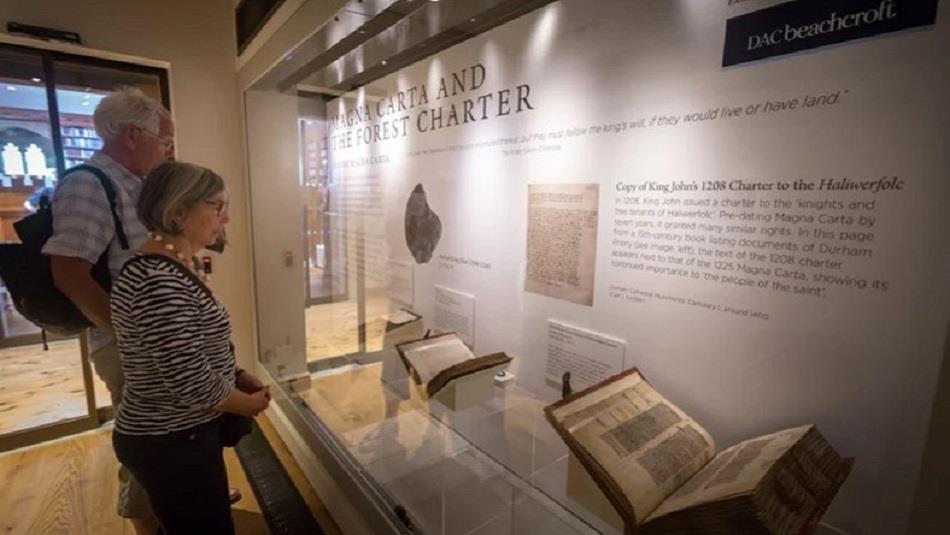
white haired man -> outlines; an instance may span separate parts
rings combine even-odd
[[[137,216],[136,207],[144,178],[150,171],[168,158],[173,146],[174,128],[169,112],[160,103],[134,88],[123,88],[108,95],[98,104],[93,116],[96,132],[104,141],[103,148],[93,154],[87,163],[103,172],[112,182],[116,195],[116,210],[129,247],[125,250],[120,245],[106,193],[97,178],[89,171],[76,171],[61,180],[54,192],[52,202],[54,230],[42,251],[51,257],[51,269],[55,284],[95,326],[89,333],[90,358],[97,374],[107,386],[115,409],[121,401],[124,378],[111,325],[109,295],[92,277],[91,269],[104,252],[108,252],[109,271],[114,281],[125,262],[147,238],[147,232]],[[126,469],[120,467],[118,514],[131,520],[138,534],[154,534],[158,528],[147,494]]]

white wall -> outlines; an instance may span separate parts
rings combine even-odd
[[[232,0],[226,0],[84,0],[80,1],[37,0],[28,2],[14,1],[0,2],[0,24],[4,29],[9,21],[80,32],[87,47],[171,62],[171,85],[172,109],[176,122],[177,149],[179,159],[210,167],[227,180],[231,198],[229,234],[232,243],[223,256],[216,258],[213,287],[231,313],[239,364],[251,367],[256,359],[253,329],[252,294],[242,136],[235,64],[236,50]]]

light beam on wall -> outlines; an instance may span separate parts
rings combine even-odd
[[[558,5],[548,5],[538,19],[531,37],[530,50],[530,55],[533,61],[540,61],[544,59],[548,52],[556,36],[560,10]]]

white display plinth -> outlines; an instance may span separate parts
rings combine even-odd
[[[598,517],[606,523],[622,532],[624,528],[624,522],[602,491],[597,485],[583,466],[574,453],[570,453],[568,460],[567,493],[568,498],[574,501]]]
[[[487,401],[493,396],[494,376],[498,372],[498,367],[483,370],[455,379],[435,394],[432,399],[444,405],[451,410],[456,411]]]
[[[287,378],[286,381],[292,391],[299,393],[308,391],[310,388],[312,379],[310,373],[301,373]]]

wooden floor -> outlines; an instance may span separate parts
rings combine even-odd
[[[0,534],[93,534],[97,535],[134,534],[132,526],[115,515],[117,461],[112,450],[110,430],[104,429],[40,445],[0,454]],[[78,340],[51,342],[47,352],[36,346],[0,349],[0,434],[82,416],[86,411]],[[358,352],[358,321],[355,301],[310,306],[306,311],[308,362]],[[320,524],[329,535],[340,534],[339,529],[270,424],[261,417],[261,427]],[[250,487],[232,450],[225,451],[232,486],[240,488],[244,497],[233,509],[238,535],[267,534],[266,526]],[[368,299],[366,310],[367,351],[380,350],[386,322],[383,318],[390,306],[387,299]],[[110,405],[108,392],[94,373],[97,408]]]
[[[112,450],[110,429],[102,429],[66,439],[0,454],[0,533],[5,535],[34,534],[105,535],[134,533],[132,526],[115,515],[117,461]],[[317,520],[329,535],[338,535],[340,531],[269,422],[261,416],[258,420],[266,436]],[[258,504],[233,450],[228,449],[226,453],[230,484],[242,490],[243,498],[233,508],[238,535],[267,534],[267,529]]]
[[[0,349],[0,434],[39,426],[86,415],[87,409],[80,358],[79,339],[53,342],[49,343],[49,351],[44,351],[40,345]],[[97,376],[93,373],[98,407],[109,406],[110,400],[107,391]]]
[[[305,311],[307,354],[307,361],[312,362],[358,352],[358,314],[356,301],[350,300],[333,303],[310,306]],[[389,299],[381,297],[367,299],[365,315],[367,351],[377,351],[381,348],[386,322],[384,315],[392,311]]]
[[[49,343],[49,351],[43,351],[39,345],[0,349],[0,434],[36,427],[86,415],[86,403],[83,385],[78,340],[67,340]],[[358,320],[355,300],[308,307],[306,311],[307,339],[307,358],[309,362],[358,352]],[[389,312],[390,302],[384,298],[367,299],[366,314],[367,351],[376,351],[380,349],[386,323],[382,316]],[[108,392],[94,372],[95,393],[98,407],[110,406]]]

